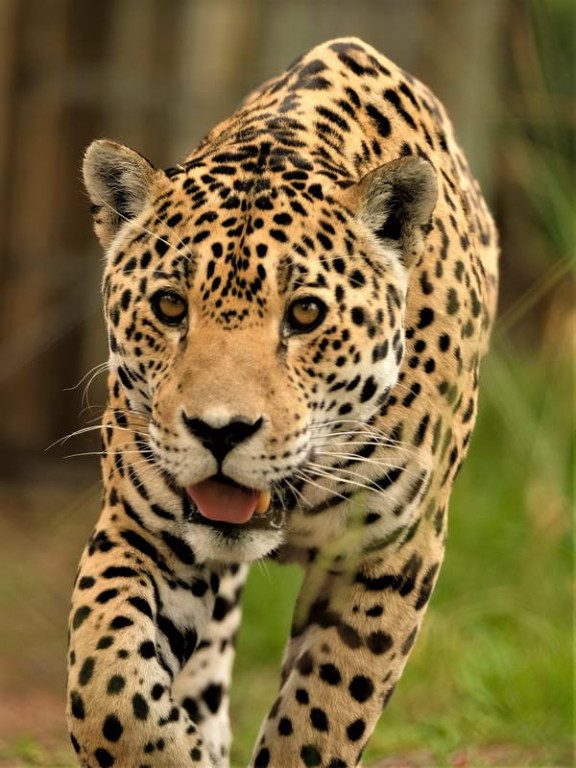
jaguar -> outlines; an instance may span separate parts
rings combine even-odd
[[[476,416],[480,362],[486,349],[496,306],[498,243],[493,221],[442,104],[424,85],[360,39],[344,38],[322,43],[249,95],[231,117],[214,128],[182,164],[160,171],[139,153],[109,140],[96,140],[85,153],[83,174],[98,238],[105,254],[103,293],[109,346],[108,403],[102,421],[103,510],[83,554],[74,587],[69,628],[68,724],[80,765],[103,768],[223,768],[229,765],[231,740],[228,707],[234,649],[241,618],[241,595],[250,562],[265,559],[302,565],[303,579],[283,660],[278,693],[256,739],[251,765],[255,768],[354,767],[398,682],[415,641],[444,556],[449,495],[468,448]]]

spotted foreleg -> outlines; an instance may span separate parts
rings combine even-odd
[[[308,572],[297,604],[292,638],[287,649],[280,694],[261,730],[252,765],[256,767],[321,766],[328,768],[351,768],[359,763],[364,747],[393,691],[415,640],[442,557],[442,544],[434,533],[422,527],[420,534],[394,552],[357,560],[344,569],[337,562],[319,575],[317,568]]]
[[[235,641],[241,618],[240,600],[248,569],[246,565],[222,566],[219,587],[212,616],[201,638],[196,652],[175,680],[173,691],[174,696],[199,726],[207,747],[215,757],[219,768],[225,768],[229,763],[231,736],[228,707],[228,696],[235,650]]]
[[[134,532],[122,531],[122,535],[134,542],[134,548],[125,545],[123,541],[101,531],[92,540],[83,557],[74,593],[70,625],[70,664],[68,680],[68,720],[72,743],[81,764],[88,768],[140,768],[145,765],[151,768],[213,768],[216,764],[189,713],[176,702],[172,693],[173,680],[195,649],[213,611],[215,598],[209,569],[191,566],[183,579],[176,575],[153,544]],[[205,591],[193,585],[207,584]]]

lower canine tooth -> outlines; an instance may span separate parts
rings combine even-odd
[[[270,505],[271,499],[271,495],[270,491],[261,491],[258,500],[255,510],[255,514],[262,514],[266,513]]]

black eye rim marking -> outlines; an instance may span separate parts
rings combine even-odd
[[[301,296],[291,302],[286,311],[283,325],[287,335],[302,334],[310,333],[321,325],[327,315],[328,309],[327,305],[320,299],[314,296]],[[304,304],[313,304],[318,306],[318,315],[311,323],[302,323],[294,316],[294,308]]]
[[[171,289],[160,289],[153,294],[150,299],[150,303],[152,310],[157,318],[164,324],[172,327],[176,327],[182,324],[187,317],[188,313],[187,301],[177,292]],[[174,316],[169,315],[164,312],[161,307],[161,301],[166,300],[172,302],[175,307],[178,303],[182,305],[182,311]]]

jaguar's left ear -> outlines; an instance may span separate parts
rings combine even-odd
[[[372,171],[362,178],[354,187],[350,187],[347,192],[359,218],[383,245],[397,251],[404,265],[409,268],[416,262],[422,251],[424,242],[423,228],[428,224],[437,200],[437,183],[434,171],[430,163],[418,157],[404,157],[392,161]]]

